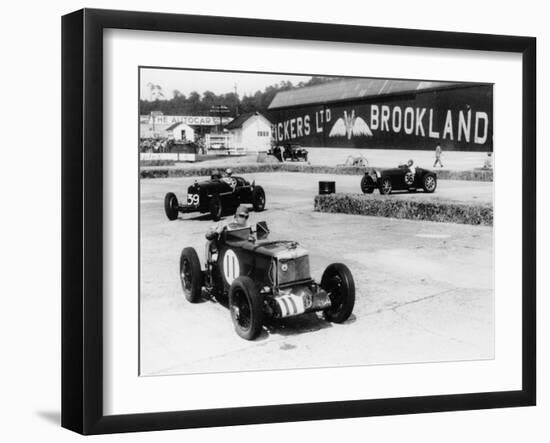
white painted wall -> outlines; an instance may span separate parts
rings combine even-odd
[[[195,132],[193,128],[184,123],[181,123],[171,130],[171,133],[175,140],[182,140],[183,138],[183,134],[185,134],[185,140],[193,142],[195,139]]]
[[[243,150],[249,152],[257,152],[266,151],[270,148],[271,130],[271,124],[266,118],[260,115],[254,115],[244,122],[241,128],[230,130],[231,139],[230,140],[230,148],[238,150]]]

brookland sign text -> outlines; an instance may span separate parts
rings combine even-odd
[[[420,94],[412,99],[404,100],[388,100],[381,102],[322,105],[274,110],[271,115],[274,122],[272,128],[273,136],[277,143],[293,141],[309,146],[403,149],[433,149],[437,143],[448,149],[486,151],[492,151],[492,88],[484,87],[478,95],[475,88],[468,88],[466,93],[453,91],[442,91],[435,94]]]

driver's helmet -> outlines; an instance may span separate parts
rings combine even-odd
[[[231,168],[227,168],[225,171],[226,175],[229,177],[231,176],[233,172]]]
[[[243,205],[239,205],[235,213],[235,220],[239,225],[246,226],[249,216],[249,210],[247,206]]]

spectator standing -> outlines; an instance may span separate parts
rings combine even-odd
[[[493,157],[491,152],[488,152],[487,155],[486,159],[484,163],[483,169],[493,169]]]
[[[440,146],[439,143],[436,147],[435,152],[435,161],[433,167],[435,168],[439,162],[440,167],[443,167],[441,160],[442,151]]]

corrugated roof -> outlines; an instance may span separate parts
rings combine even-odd
[[[462,83],[450,82],[422,81],[410,80],[375,79],[366,78],[353,78],[323,84],[285,91],[278,92],[267,109],[275,109],[301,105],[305,105],[341,101],[345,100],[403,93],[408,93],[435,88],[450,87],[459,85]]]

